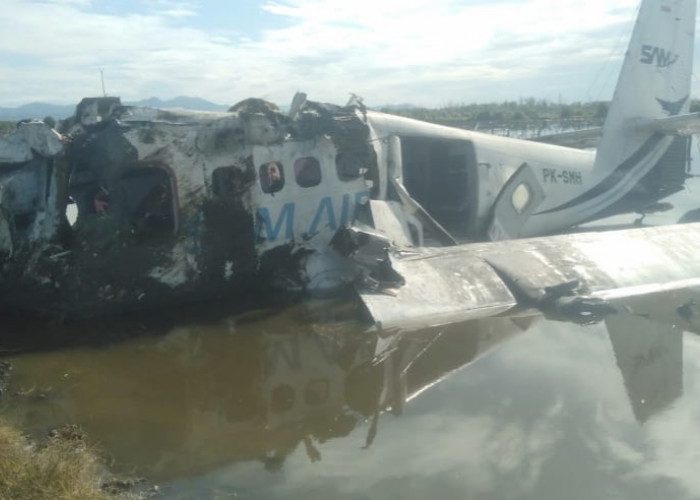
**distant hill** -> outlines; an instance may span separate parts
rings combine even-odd
[[[56,119],[64,119],[72,116],[78,103],[67,105],[58,105],[47,103],[36,102],[13,108],[4,108],[0,107],[0,121],[16,121],[24,119],[42,119],[45,117],[50,116]],[[194,97],[179,96],[172,99],[166,100],[162,100],[155,97],[139,101],[123,101],[123,104],[129,105],[164,108],[177,108],[192,109],[206,111],[225,111],[230,107],[226,105],[219,105],[200,98]]]
[[[179,108],[206,111],[225,111],[231,106],[225,105],[219,105],[203,99],[195,97],[180,96],[164,101],[154,97],[139,101],[131,102],[123,102],[124,104],[129,105],[150,107],[159,108]]]
[[[389,112],[389,113],[398,111],[409,110],[419,109],[419,106],[409,103],[402,103],[398,104],[391,104],[378,107],[381,111],[385,112]]]
[[[57,105],[46,103],[36,102],[13,108],[0,108],[0,121],[16,121],[24,119],[33,118],[42,119],[47,116],[51,116],[57,119],[64,119],[72,115],[75,110],[75,105]]]

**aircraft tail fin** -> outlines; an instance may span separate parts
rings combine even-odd
[[[673,139],[660,131],[643,125],[662,119],[687,113],[690,105],[690,89],[692,73],[696,8],[696,0],[642,0],[639,12],[611,105],[605,122],[594,169],[600,172],[615,172],[616,182],[625,178],[629,182],[636,182],[654,168],[670,145]]]
[[[642,317],[621,314],[607,317],[605,321],[618,365],[621,372],[635,417],[641,423],[646,422],[649,418],[665,409],[683,395],[683,331],[672,325],[657,324]]]

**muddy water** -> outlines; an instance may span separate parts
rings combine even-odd
[[[1,410],[29,433],[39,434],[63,424],[80,424],[107,455],[114,470],[144,477],[160,486],[164,498],[185,499],[264,498],[491,499],[700,498],[700,477],[695,469],[700,457],[700,361],[699,290],[685,290],[616,303],[620,312],[593,326],[554,322],[530,313],[415,331],[378,333],[358,320],[351,302],[317,301],[281,310],[187,320],[183,313],[168,326],[120,325],[81,327],[80,337],[118,338],[139,330],[139,337],[92,347],[54,349],[45,353],[6,356],[15,366]],[[695,178],[674,200],[674,210],[647,216],[644,223],[668,223],[700,205],[700,185]],[[623,216],[601,223],[630,224],[635,216]],[[79,333],[62,330],[51,338]]]
[[[700,480],[695,470],[700,451],[700,342],[695,303],[700,303],[700,290],[689,290],[617,303],[619,313],[598,324],[585,326],[551,321],[530,313],[409,332],[377,334],[356,319],[351,303],[313,302],[280,311],[225,317],[209,324],[181,322],[166,333],[95,348],[72,348],[44,353],[15,356],[6,412],[29,432],[40,433],[63,423],[79,423],[112,460],[114,469],[145,477],[159,485],[165,498],[428,498],[675,498],[700,498]]]

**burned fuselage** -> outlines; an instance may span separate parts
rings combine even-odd
[[[260,100],[247,100],[225,113],[170,111],[122,106],[115,98],[83,99],[74,117],[61,125],[60,134],[41,122],[21,123],[13,133],[0,138],[0,251],[2,255],[1,291],[3,305],[47,314],[92,315],[221,295],[279,284],[302,290],[311,285],[327,286],[326,259],[335,259],[328,245],[336,230],[354,219],[358,204],[366,202],[377,167],[362,107],[339,108],[305,102],[289,116]]]
[[[595,217],[583,213],[544,209],[548,206],[565,206],[588,198],[577,193],[599,193],[607,187],[593,153],[446,127],[366,110],[361,103],[340,107],[310,102],[298,93],[286,115],[264,101],[249,98],[222,114],[122,106],[117,98],[84,99],[73,116],[56,131],[41,122],[22,123],[0,142],[0,305],[50,315],[92,315],[278,289],[302,291],[336,288],[351,281],[385,293],[406,281],[390,265],[389,249],[445,245],[501,238],[544,235]],[[666,153],[639,182],[623,182],[608,200],[618,212],[645,205],[683,187],[676,174],[685,172],[685,161],[665,161]],[[547,182],[552,171],[567,171],[561,182]],[[600,205],[596,213],[607,216],[612,208]],[[527,225],[537,215],[539,223]],[[630,203],[618,203],[625,195]]]

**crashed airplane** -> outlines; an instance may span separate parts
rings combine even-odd
[[[379,289],[396,294],[413,276],[400,274],[391,266],[398,249],[443,246],[553,234],[581,223],[620,212],[637,210],[684,188],[689,135],[700,129],[698,115],[689,113],[696,1],[643,0],[597,152],[460,130],[371,111],[357,101],[343,107],[312,102],[297,93],[288,114],[259,99],[247,99],[223,114],[122,106],[118,98],[86,98],[78,105],[75,116],[54,130],[42,122],[26,121],[0,140],[0,304],[5,307],[53,316],[89,316],[234,294],[272,287],[303,291],[331,289],[351,282],[374,292]],[[472,254],[494,272],[486,281],[504,279],[503,270]],[[489,248],[500,255],[510,247],[494,241]],[[471,283],[482,278],[477,275],[464,277]],[[428,251],[433,262],[441,253]]]

